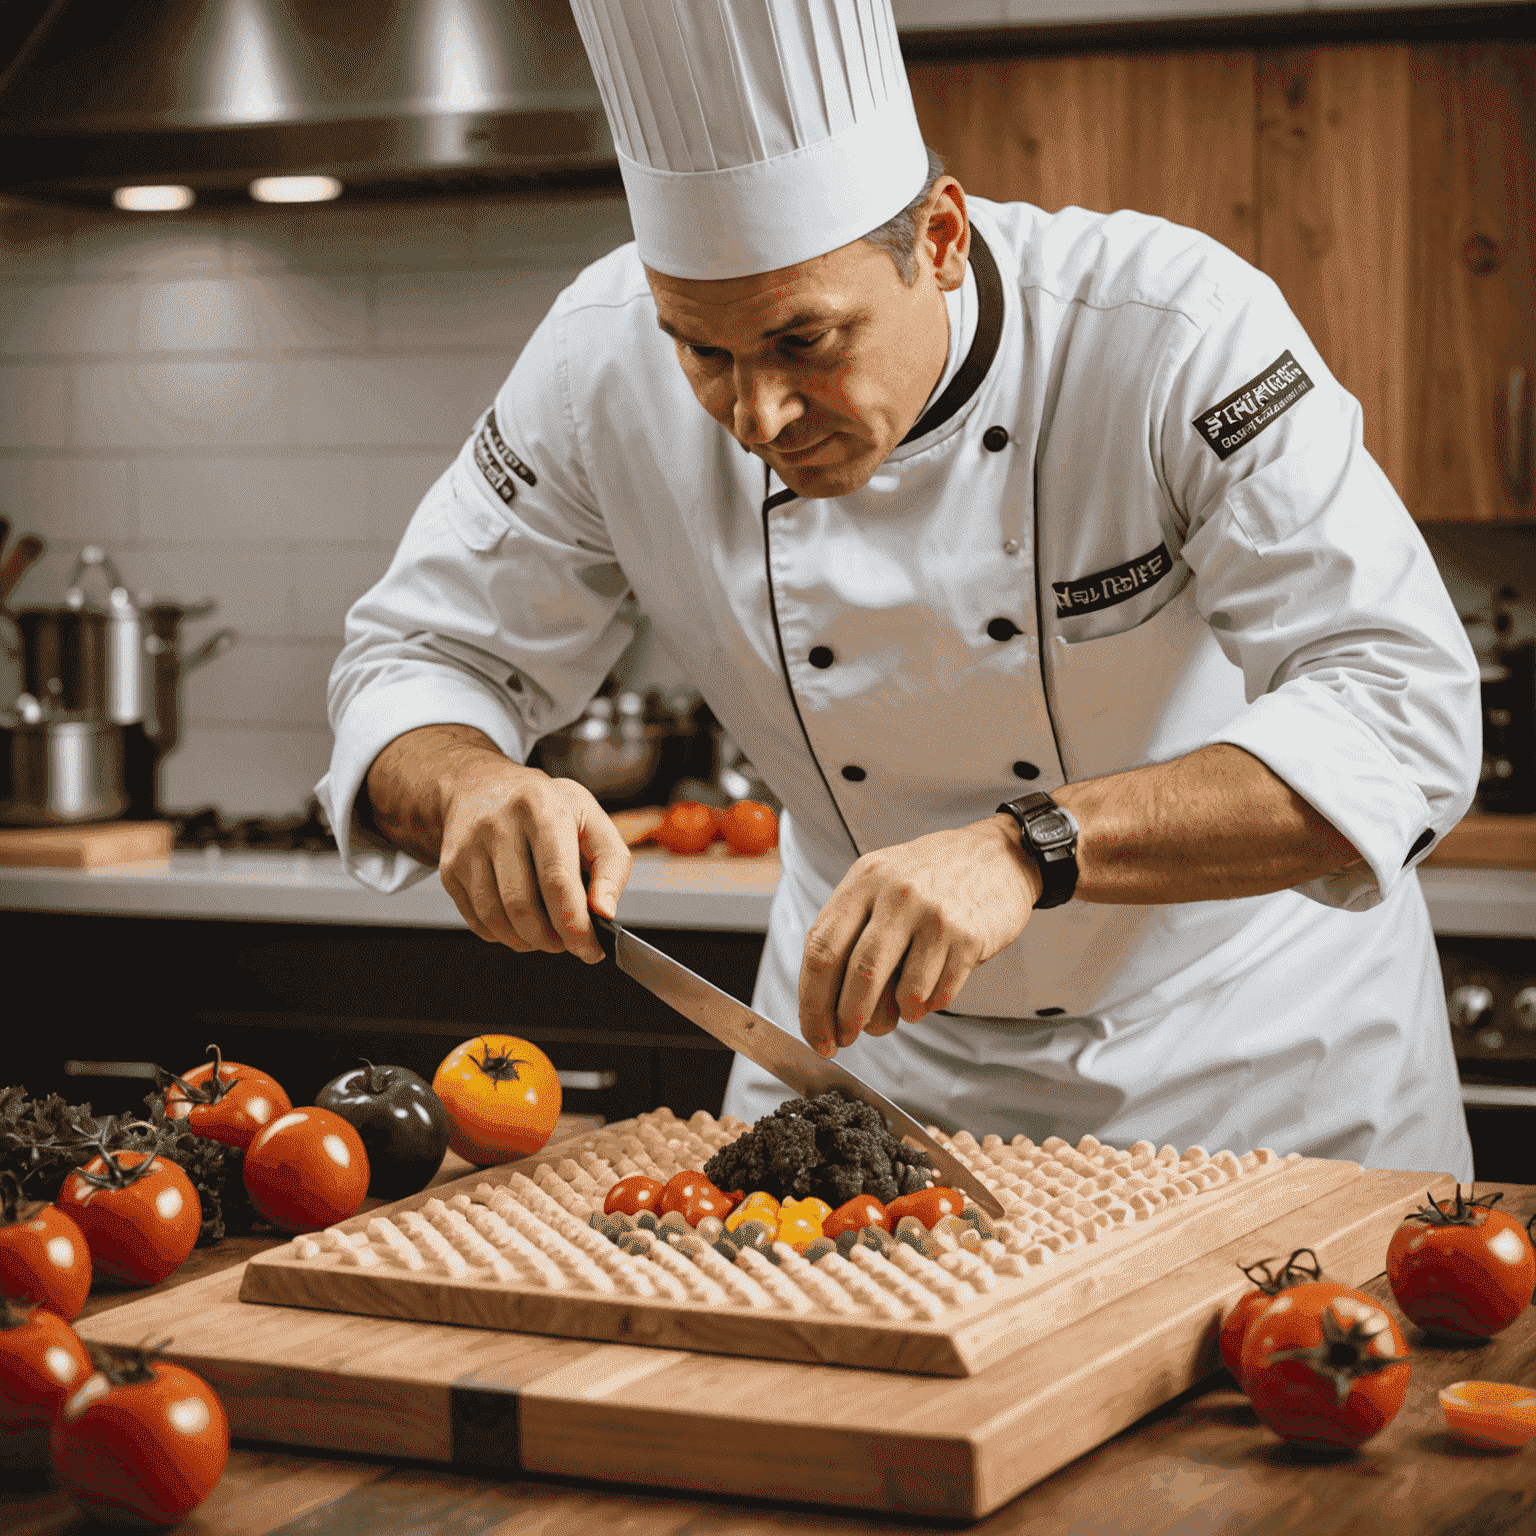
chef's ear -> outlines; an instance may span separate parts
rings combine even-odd
[[[970,228],[963,188],[953,176],[945,175],[940,177],[931,190],[926,209],[926,218],[921,237],[921,244],[929,255],[939,287],[945,291],[956,290],[963,284],[970,243]]]

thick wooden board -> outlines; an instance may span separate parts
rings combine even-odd
[[[996,1290],[934,1322],[851,1319],[823,1311],[805,1315],[662,1300],[651,1301],[394,1271],[386,1273],[298,1260],[287,1246],[249,1261],[240,1294],[245,1301],[726,1354],[947,1376],[973,1375],[1057,1329],[1143,1287],[1150,1277],[1178,1267],[1236,1237],[1303,1207],[1359,1177],[1358,1166],[1346,1163],[1306,1160],[1271,1165],[1070,1252],[1021,1279],[1001,1279]],[[478,1172],[339,1225],[344,1233],[363,1229],[372,1215],[398,1214],[485,1184],[505,1185],[517,1165]]]
[[[172,851],[174,830],[169,822],[113,822],[79,826],[38,828],[7,828],[0,831],[0,867],[31,867],[90,868],[119,864],[167,859]]]
[[[1315,1199],[1160,1273],[1148,1272],[1142,1287],[1049,1332],[1000,1363],[958,1380],[573,1340],[242,1303],[239,1268],[88,1318],[78,1332],[93,1343],[128,1345],[170,1334],[168,1357],[200,1373],[220,1392],[236,1437],[372,1455],[413,1457],[473,1466],[514,1466],[535,1472],[951,1518],[973,1518],[992,1510],[1210,1374],[1218,1364],[1216,1333],[1223,1310],[1248,1287],[1237,1264],[1311,1245],[1329,1274],[1354,1285],[1380,1273],[1390,1233],[1428,1190],[1447,1195],[1453,1186],[1445,1176],[1356,1170]]]

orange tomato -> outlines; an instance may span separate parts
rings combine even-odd
[[[743,800],[735,803],[725,812],[721,820],[721,832],[735,854],[750,856],[761,855],[777,845],[779,832],[777,817],[769,806],[755,801]]]
[[[659,1181],[640,1174],[623,1178],[609,1190],[604,1203],[604,1214],[620,1213],[633,1216],[644,1210],[654,1211],[665,1187]]]
[[[715,808],[692,801],[681,801],[669,807],[664,819],[652,834],[653,840],[674,854],[700,854],[720,835],[721,815]]]
[[[851,1198],[823,1221],[823,1236],[834,1240],[845,1231],[859,1231],[870,1225],[878,1226],[887,1232],[893,1231],[894,1224],[881,1202],[871,1195],[863,1194]]]
[[[824,1235],[822,1211],[816,1208],[826,1204],[813,1198],[787,1202],[780,1209],[776,1240],[785,1242],[801,1253],[809,1243]]]
[[[700,1194],[707,1193],[718,1194],[710,1180],[699,1170],[682,1170],[669,1179],[655,1208],[659,1216],[674,1211],[682,1212],[690,1201]]]
[[[964,1198],[955,1190],[944,1187],[933,1187],[905,1196],[900,1196],[885,1207],[885,1213],[891,1223],[887,1230],[893,1230],[903,1217],[914,1216],[930,1229],[946,1215],[960,1215],[965,1203]]]
[[[695,1192],[682,1208],[682,1213],[689,1224],[695,1226],[706,1216],[715,1216],[723,1220],[729,1215],[733,1203],[728,1195],[723,1194],[709,1186]]]
[[[432,1086],[449,1113],[451,1151],[480,1167],[508,1161],[537,1152],[549,1139],[561,1111],[561,1090],[557,1072],[547,1056],[536,1046],[521,1038],[500,1034],[486,1034],[463,1042],[447,1055],[437,1069]]]

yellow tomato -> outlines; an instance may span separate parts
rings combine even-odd
[[[825,1217],[831,1214],[831,1208],[824,1202],[814,1197],[809,1197],[803,1200],[786,1202],[781,1208],[776,1239],[787,1243],[799,1253],[812,1241],[822,1236]]]
[[[751,1193],[730,1213],[725,1222],[727,1230],[734,1231],[745,1221],[755,1219],[763,1222],[772,1229],[777,1227],[780,1208],[779,1201],[765,1192],[757,1191]]]
[[[536,1152],[548,1142],[561,1110],[561,1089],[555,1067],[537,1046],[514,1036],[491,1034],[468,1039],[449,1053],[438,1067],[432,1085],[450,1117],[450,1150],[480,1166],[506,1162]]]

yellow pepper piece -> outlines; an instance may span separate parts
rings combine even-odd
[[[781,1208],[776,1239],[787,1243],[798,1252],[802,1252],[808,1244],[823,1235],[825,1202],[810,1198],[800,1201],[787,1203]]]
[[[762,1221],[771,1229],[776,1227],[779,1219],[780,1203],[765,1191],[751,1192],[730,1214],[725,1221],[726,1230],[733,1231],[745,1221],[754,1219]]]

